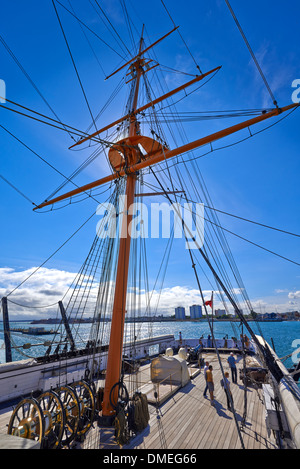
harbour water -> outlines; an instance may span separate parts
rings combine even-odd
[[[284,361],[285,366],[288,368],[292,367],[294,362],[299,361],[300,357],[300,353],[294,353],[300,346],[300,321],[283,321],[281,322],[251,322],[250,325],[255,334],[262,335],[270,345],[274,345],[277,355],[281,358],[294,354]],[[168,322],[146,322],[134,324],[128,323],[125,329],[125,340],[128,341],[133,337],[139,339],[151,337],[158,335],[173,334],[177,340],[181,331],[182,339],[206,337],[211,333],[209,325],[207,321],[170,321]],[[18,333],[14,333],[12,336],[14,346],[19,347],[25,344],[32,344],[31,348],[17,348],[13,350],[13,361],[33,357],[41,356],[45,353],[47,346],[43,344],[53,340],[53,335],[33,336]],[[214,334],[217,339],[227,336],[239,338],[241,333],[247,333],[247,331],[241,329],[239,323],[227,321],[213,321],[213,328]],[[82,347],[84,342],[88,340],[90,335],[91,324],[82,324],[77,326],[80,339],[79,347]],[[3,331],[3,323],[0,321],[0,364],[5,362],[4,338]],[[108,343],[109,337],[109,324],[104,325],[104,335],[103,343]],[[19,327],[26,328],[31,326],[30,321],[26,322],[13,322],[15,328]],[[47,329],[52,329],[56,326],[50,325],[42,325]]]
[[[295,352],[300,346],[300,321],[283,321],[281,322],[253,322],[249,323],[252,329],[255,334],[263,336],[266,341],[272,346],[272,340],[276,351],[279,358],[283,358]],[[178,321],[173,322],[159,323],[152,323],[153,335],[174,334],[175,338],[179,339],[179,332],[181,332],[182,338],[200,338],[203,334],[204,338],[211,334],[208,322]],[[228,338],[235,337],[239,338],[242,332],[250,336],[245,329],[242,331],[238,323],[233,323],[228,321],[213,322],[213,330],[216,338],[222,338],[227,334]],[[293,359],[299,361],[300,357],[300,353],[285,360],[284,363],[287,368],[293,366]],[[146,332],[146,326],[144,328]]]

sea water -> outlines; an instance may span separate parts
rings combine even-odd
[[[264,322],[257,322],[252,321],[249,325],[254,333],[263,337],[270,345],[275,347],[275,351],[279,358],[283,358],[296,352],[296,348],[300,348],[300,321]],[[158,335],[173,334],[175,339],[179,339],[179,333],[181,331],[182,339],[206,337],[212,333],[208,322],[184,321],[175,321],[173,322],[157,322],[151,323],[152,333],[153,336]],[[246,334],[249,338],[249,334],[245,327],[241,328],[240,323],[228,321],[214,321],[212,324],[213,332],[216,339],[220,339],[228,335],[228,338],[234,337],[239,338],[241,333]],[[290,367],[294,364],[293,360],[298,362],[300,359],[300,353],[295,354],[284,361],[285,366]],[[149,326],[144,323],[143,326],[145,333]]]

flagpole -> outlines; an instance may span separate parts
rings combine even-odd
[[[213,292],[212,290],[211,301],[212,315],[212,332],[213,330],[213,323],[214,319],[213,306]]]

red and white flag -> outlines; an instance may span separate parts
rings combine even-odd
[[[213,305],[213,293],[212,291],[211,299],[207,301],[205,301],[205,305],[209,305],[212,309]]]

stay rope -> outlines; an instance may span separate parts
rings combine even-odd
[[[247,47],[262,79],[269,93],[271,98],[274,105],[278,108],[278,104],[271,89],[267,80],[263,72],[253,51],[250,45],[240,24],[228,0],[225,0],[225,1],[232,16],[236,24],[237,28],[238,28]]]

